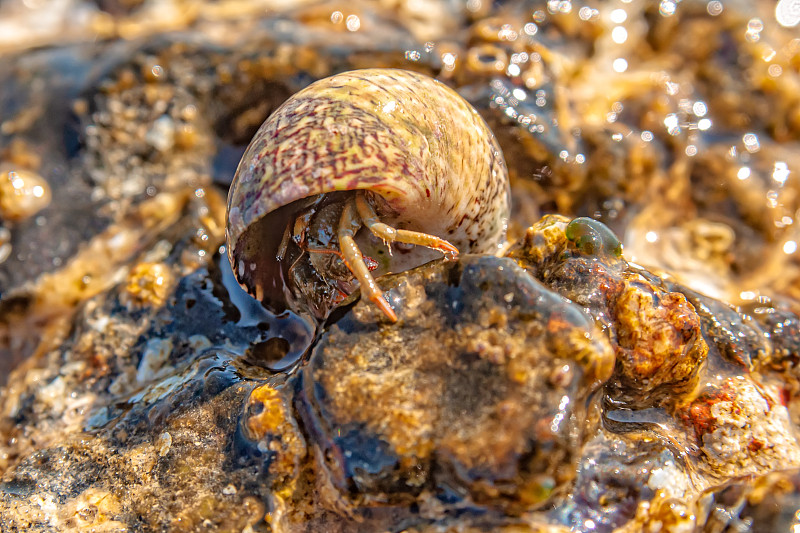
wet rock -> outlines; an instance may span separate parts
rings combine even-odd
[[[753,369],[753,360],[763,360],[767,353],[772,351],[769,345],[769,339],[771,335],[755,324],[750,316],[741,313],[729,305],[700,294],[678,285],[670,284],[671,289],[682,293],[692,305],[697,313],[703,326],[703,332],[708,337],[709,345],[713,346],[726,361],[739,365],[748,370]],[[775,342],[784,342],[788,337],[784,335],[775,335]]]
[[[616,370],[605,387],[604,421],[608,430],[624,434],[648,428],[672,445],[676,455],[685,455],[689,461],[680,470],[701,469],[706,479],[695,482],[701,485],[740,475],[767,472],[782,465],[796,465],[800,460],[800,451],[779,384],[750,373],[751,361],[762,359],[774,346],[783,346],[793,334],[768,336],[751,318],[726,305],[664,280],[609,253],[587,253],[578,241],[567,239],[567,219],[551,216],[530,227],[524,239],[510,250],[510,255],[551,289],[583,306],[602,326],[616,353]]]
[[[0,486],[3,502],[2,524],[5,531],[63,530],[89,528],[113,531],[149,530],[195,531],[202,528],[233,532],[261,522],[264,516],[263,495],[249,480],[251,470],[232,463],[228,453],[237,415],[249,386],[233,386],[204,399],[196,398],[162,420],[148,425],[147,431],[125,433],[121,425],[114,433],[72,438],[29,455],[18,463],[12,474],[5,476]]]
[[[0,173],[0,217],[6,220],[15,221],[23,220],[36,214],[48,205],[51,199],[50,187],[42,177],[32,172],[18,169],[12,170],[5,169],[5,171]]]
[[[381,506],[401,508],[425,507],[422,518],[441,520],[468,509],[516,514],[549,501],[571,482],[584,433],[589,431],[586,402],[613,369],[613,356],[609,345],[579,308],[543,287],[509,259],[474,256],[454,264],[437,262],[384,282],[388,296],[398,310],[398,325],[386,324],[373,305],[361,302],[343,309],[322,334],[303,369],[291,380],[297,384],[296,405],[314,451],[322,507],[332,509],[346,504],[368,519],[359,508]],[[287,408],[264,389],[257,389],[266,399],[257,398],[261,409],[244,424],[251,435],[255,425],[268,434],[275,434],[274,422],[262,423]],[[288,493],[279,506],[286,509],[288,523],[298,522],[297,510],[310,495],[289,491],[298,481],[292,480],[289,486],[276,489],[279,494]],[[259,445],[275,450],[281,463],[287,441],[299,441],[290,434],[259,441]],[[379,520],[373,527],[388,527]]]
[[[800,508],[800,473],[795,469],[772,473],[754,478],[740,479],[720,488],[708,492],[698,502],[698,524],[697,531],[703,533],[718,532],[731,533],[737,531],[749,531],[755,533],[788,533],[794,531],[797,521],[797,513]]]
[[[765,386],[748,377],[739,375],[708,382],[699,390],[696,398],[679,406],[676,411],[676,416],[681,418],[697,444],[698,452],[696,456],[698,466],[708,470],[711,477],[721,476],[730,477],[753,473],[763,473],[783,466],[800,464],[800,453],[786,407],[780,403],[779,391],[773,387]]]
[[[567,238],[568,218],[550,216],[529,228],[523,240],[512,248],[509,255],[516,259],[547,286],[585,308],[604,329],[616,353],[617,366],[612,385],[619,393],[613,395],[616,402],[651,406],[672,402],[676,391],[690,389],[695,383],[698,369],[706,356],[708,348],[701,334],[700,322],[693,308],[682,294],[667,290],[658,279],[646,272],[629,266],[625,261],[600,249],[588,254],[578,243]]]
[[[61,49],[41,50],[13,57],[4,57],[0,64],[0,75],[6,82],[0,88],[0,105],[3,110],[2,130],[0,134],[0,163],[6,172],[10,169],[32,172],[47,184],[51,200],[47,206],[40,201],[45,198],[33,196],[37,201],[36,216],[25,217],[0,215],[10,234],[6,242],[10,249],[0,264],[0,293],[6,297],[14,289],[31,282],[44,273],[56,271],[86,242],[105,229],[111,217],[102,211],[103,204],[91,200],[91,190],[73,171],[70,164],[72,149],[77,141],[74,130],[70,130],[73,120],[71,105],[79,90],[81,79],[87,75],[94,54],[91,47],[78,46]]]
[[[284,378],[276,378],[265,383],[252,391],[248,398],[240,428],[241,434],[256,446],[257,454],[263,458],[265,482],[276,494],[271,500],[272,506],[270,520],[275,525],[280,523],[285,513],[296,511],[287,509],[284,499],[289,497],[297,488],[297,484],[302,482],[302,472],[308,452],[307,443],[294,416],[292,405],[294,393],[293,384],[287,384]]]
[[[681,455],[676,453],[661,441],[646,431],[642,431],[633,438],[621,438],[617,434],[600,432],[584,446],[574,488],[549,514],[560,523],[564,523],[577,530],[586,529],[586,524],[591,524],[593,530],[600,532],[612,531],[631,523],[635,518],[643,501],[652,502],[660,495],[674,502],[679,502],[690,492],[692,483]]]
[[[9,384],[3,405],[5,439],[2,451],[2,470],[13,464],[0,483],[0,527],[4,530],[68,530],[72,528],[92,528],[113,531],[157,530],[190,531],[207,528],[219,531],[239,531],[263,523],[270,488],[259,481],[260,460],[252,445],[237,435],[239,419],[250,392],[271,374],[267,369],[243,362],[251,345],[282,337],[289,346],[285,358],[296,358],[305,351],[312,336],[299,320],[239,309],[241,292],[229,272],[219,268],[220,255],[203,248],[197,229],[203,227],[196,216],[204,212],[189,210],[141,255],[133,274],[135,291],[131,292],[131,278],[122,277],[106,292],[89,298],[73,316],[72,330],[57,338],[58,346],[25,363],[24,378]],[[162,284],[139,283],[156,272],[175,281]]]

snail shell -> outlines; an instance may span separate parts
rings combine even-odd
[[[475,109],[453,90],[426,75],[395,69],[367,69],[342,73],[313,83],[290,98],[264,122],[254,137],[241,160],[229,193],[227,221],[227,250],[236,278],[249,292],[273,309],[307,307],[318,317],[326,315],[325,304],[305,302],[316,290],[298,290],[288,271],[289,258],[280,249],[286,241],[286,232],[301,211],[340,191],[368,190],[382,221],[392,226],[441,237],[463,252],[495,252],[504,244],[509,212],[509,189],[506,165],[496,139]],[[363,229],[358,235],[359,243],[381,263],[376,274],[401,270],[437,257],[425,247],[376,251],[377,239]],[[334,283],[325,272],[317,272],[324,283]],[[303,259],[295,253],[291,261]]]

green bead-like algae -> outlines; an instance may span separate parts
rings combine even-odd
[[[613,232],[603,223],[594,219],[587,217],[578,217],[571,221],[567,226],[565,233],[568,240],[574,243],[577,248],[582,254],[595,256],[608,255],[613,256],[618,258],[622,256],[622,244]]]

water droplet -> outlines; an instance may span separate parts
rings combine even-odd
[[[712,16],[716,16],[720,15],[723,11],[724,7],[722,3],[718,0],[714,0],[707,3],[707,12]]]
[[[745,180],[749,178],[751,174],[751,170],[749,167],[743,166],[738,170],[737,174],[737,178],[740,180]]]
[[[659,6],[659,12],[662,16],[667,17],[674,15],[675,11],[676,11],[677,5],[674,1],[668,0],[662,0]]]
[[[780,0],[777,5],[775,11],[776,20],[781,26],[788,27],[793,27],[800,23],[800,0]]]
[[[581,20],[586,21],[590,20],[595,14],[595,10],[591,8],[585,6],[580,8],[578,15]]]
[[[760,151],[760,144],[757,135],[753,133],[746,133],[743,137],[743,142],[748,152],[753,153]]]
[[[627,34],[627,30],[622,26],[616,26],[612,31],[611,35],[612,39],[615,43],[620,44],[624,43],[627,39],[628,35]]]
[[[693,113],[697,116],[700,117],[704,116],[707,112],[707,108],[706,104],[702,101],[698,101],[693,104],[692,109]]]
[[[664,124],[667,130],[670,135],[677,135],[681,133],[681,129],[679,123],[679,119],[675,113],[671,113],[666,116],[664,120]]]
[[[627,12],[623,9],[614,9],[610,14],[610,20],[616,24],[620,24],[624,22],[627,18]]]
[[[360,26],[360,18],[356,15],[349,15],[346,20],[346,26],[349,31],[354,32],[359,30]]]
[[[789,176],[790,172],[788,166],[785,162],[781,161],[775,161],[774,166],[772,177],[775,181],[782,185],[786,182]]]

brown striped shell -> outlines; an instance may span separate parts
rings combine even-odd
[[[504,242],[509,213],[509,187],[506,167],[496,139],[475,109],[453,90],[426,75],[395,69],[369,69],[347,72],[317,81],[294,95],[266,120],[254,137],[241,160],[228,196],[227,250],[236,278],[250,293],[274,308],[297,307],[301,292],[313,298],[319,290],[316,285],[297,289],[298,279],[315,269],[295,267],[289,276],[287,262],[299,260],[297,255],[286,257],[278,252],[287,225],[291,225],[298,212],[320,203],[321,196],[340,191],[368,190],[382,204],[379,211],[382,221],[395,227],[428,233],[450,241],[462,252],[495,252]],[[380,264],[377,274],[400,271],[438,256],[430,250],[419,247],[389,251],[371,235],[361,238],[361,247]],[[328,306],[318,303],[299,302],[323,317]],[[329,282],[325,272],[318,273],[324,284]]]

